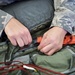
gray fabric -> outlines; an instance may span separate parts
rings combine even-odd
[[[51,21],[53,17],[53,13],[52,0],[29,0],[31,1],[26,1],[18,2],[14,4],[6,6],[1,10],[3,10],[14,16],[16,18],[22,23],[29,28],[29,29],[34,27],[35,26],[45,22],[48,21],[50,22]]]
[[[0,0],[0,5],[4,5],[9,4],[15,1],[16,0]]]

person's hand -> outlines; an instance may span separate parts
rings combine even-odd
[[[8,23],[5,28],[4,30],[8,38],[11,42],[12,44],[16,46],[16,45],[20,45],[18,46],[23,47],[24,45],[28,45],[29,44],[32,42],[32,38],[30,33],[28,29],[22,24],[17,20],[14,18],[12,18]]]
[[[56,52],[62,48],[64,38],[67,32],[63,29],[58,27],[54,27],[50,29],[49,29],[43,36],[42,40],[39,46],[38,45],[38,50],[39,50],[45,54],[47,55],[51,55]]]

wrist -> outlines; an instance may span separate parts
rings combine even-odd
[[[52,27],[62,34],[65,35],[67,34],[67,31],[62,28],[58,27]]]

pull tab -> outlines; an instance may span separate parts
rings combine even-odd
[[[40,37],[37,37],[37,43],[39,43],[39,45],[42,39],[42,36],[38,36]]]

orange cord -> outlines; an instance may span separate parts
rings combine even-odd
[[[42,39],[42,36],[38,36],[40,37],[37,37],[37,43],[40,43]]]
[[[74,36],[69,35],[65,36],[65,38],[63,44],[71,44],[69,45],[74,44],[75,44],[75,36],[73,35]]]
[[[64,45],[71,44],[69,45],[74,44],[75,44],[75,36],[73,35],[66,35],[64,40],[63,43]],[[38,36],[40,37],[37,37],[37,43],[40,43],[42,39],[42,36]]]

